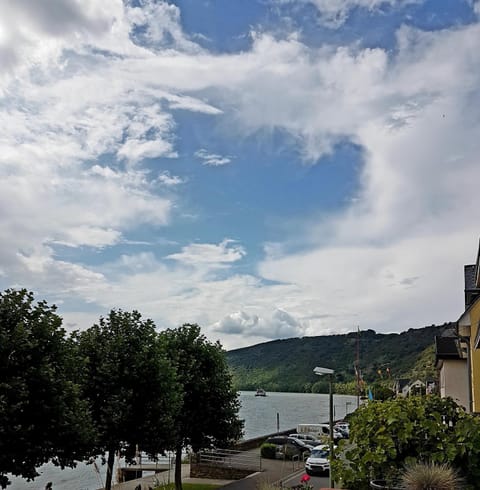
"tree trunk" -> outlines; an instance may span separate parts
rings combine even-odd
[[[175,486],[176,490],[182,490],[182,446],[177,446],[175,452]]]
[[[105,490],[111,490],[113,472],[113,468],[115,455],[115,449],[111,448],[110,447],[108,454],[107,467],[107,471],[105,485]]]

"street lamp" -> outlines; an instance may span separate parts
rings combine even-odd
[[[315,367],[313,371],[316,374],[320,376],[325,375],[329,375],[329,431],[330,435],[329,440],[330,464],[329,477],[329,484],[330,488],[334,488],[334,482],[332,479],[332,463],[334,459],[334,444],[333,421],[333,380],[334,370],[327,368]]]

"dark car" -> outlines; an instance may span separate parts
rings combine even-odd
[[[288,446],[295,449],[302,454],[311,451],[312,447],[304,442],[297,439],[287,436],[282,436],[275,436],[269,437],[266,441],[267,443],[274,444],[278,446]]]
[[[287,443],[288,441],[288,436],[282,436],[278,435],[280,436],[272,436],[268,438],[265,442],[272,444],[279,445],[283,445]]]
[[[289,436],[288,439],[289,443],[293,445],[299,449],[302,453],[306,451],[310,451],[313,449],[314,445],[308,443],[308,442]]]
[[[320,440],[313,436],[314,435],[303,433],[301,434],[297,433],[293,433],[288,436],[299,440],[300,440],[313,447],[322,444],[323,441]]]

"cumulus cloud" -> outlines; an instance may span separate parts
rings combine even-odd
[[[207,264],[210,266],[220,267],[237,261],[244,257],[246,253],[242,245],[236,244],[234,240],[226,239],[218,244],[191,244],[182,248],[181,252],[169,255],[165,258],[180,262],[187,265],[199,266]]]
[[[222,166],[231,162],[231,157],[222,156],[218,154],[211,153],[204,149],[199,150],[194,153],[196,157],[202,160],[203,165],[210,166]]]
[[[389,331],[449,320],[462,307],[462,265],[475,255],[478,216],[476,204],[479,148],[480,27],[478,23],[430,33],[403,26],[397,33],[395,51],[353,45],[309,47],[295,34],[281,38],[262,32],[253,33],[251,48],[239,53],[217,55],[201,49],[181,29],[179,8],[163,2],[143,2],[144,9],[117,1],[38,1],[3,2],[0,20],[0,86],[1,108],[0,199],[2,238],[0,257],[2,285],[23,284],[61,298],[66,292],[103,308],[137,308],[167,327],[194,320],[209,328],[210,335],[225,334],[227,347],[246,345],[257,339],[349,331],[357,325]],[[304,162],[321,165],[323,156],[333,153],[339,143],[350,142],[363,150],[358,189],[345,208],[330,216],[300,216],[304,229],[276,244],[269,244],[255,274],[239,274],[235,267],[247,255],[247,247],[228,239],[218,243],[191,243],[159,259],[154,253],[123,255],[116,261],[87,265],[57,257],[56,246],[99,250],[121,243],[137,226],[164,227],[171,222],[176,197],[172,191],[183,180],[161,169],[148,173],[143,159],[177,158],[175,112],[179,109],[202,113],[209,117],[227,116],[232,139],[278,128],[292,137]],[[351,8],[396,5],[401,2],[312,0],[328,21],[344,21]],[[232,159],[201,148],[195,155],[207,165],[224,165]],[[71,324],[82,312],[72,310]]]
[[[0,59],[4,61],[0,78],[2,149],[0,157],[0,204],[5,212],[0,217],[0,223],[7,236],[0,249],[5,285],[12,285],[11,278],[29,278],[24,282],[34,288],[44,283],[43,276],[54,271],[58,289],[69,291],[78,272],[78,283],[89,273],[87,266],[77,267],[57,260],[55,246],[105,248],[124,241],[123,234],[141,225],[165,226],[169,222],[174,194],[163,195],[161,189],[179,184],[180,178],[161,171],[156,175],[143,169],[142,160],[153,158],[175,158],[174,139],[175,123],[169,108],[214,114],[219,112],[203,100],[166,90],[156,80],[155,69],[145,79],[134,77],[129,68],[131,60],[141,61],[144,66],[165,43],[165,38],[174,39],[175,49],[191,52],[193,48],[178,25],[178,8],[159,2],[143,2],[144,10],[128,7],[119,0],[110,2],[108,6],[95,0],[65,2],[60,0],[41,2],[21,1],[1,5],[0,22]],[[148,46],[139,46],[130,35],[136,25],[142,25],[150,38]],[[162,34],[153,24],[162,21]],[[169,30],[177,31],[170,37]]]
[[[333,28],[337,28],[345,23],[351,10],[358,8],[367,9],[371,11],[387,6],[403,6],[409,4],[421,2],[423,0],[300,0],[304,3],[310,4],[314,6],[318,9],[320,17],[320,21],[327,26]],[[280,3],[291,3],[293,0],[276,0]]]
[[[226,316],[221,320],[214,324],[214,329],[219,332],[226,334],[243,335],[251,338],[253,337],[270,340],[280,338],[287,338],[301,336],[305,331],[304,326],[297,320],[284,310],[276,309],[272,312],[268,312],[265,316],[260,317],[256,314],[252,314],[242,311],[235,312]]]
[[[225,275],[225,269],[236,262],[224,263],[221,269],[214,260],[195,266],[181,264],[177,267],[158,258],[152,252],[129,255],[123,255],[117,260],[101,267],[101,279],[91,283],[87,297],[98,305],[98,315],[110,308],[138,309],[143,315],[154,319],[159,329],[174,327],[186,322],[198,322],[212,340],[222,337],[222,344],[229,349],[271,339],[278,335],[284,337],[304,335],[308,330],[309,318],[301,318],[306,312],[295,309],[300,303],[304,293],[297,287],[290,284],[266,284],[257,277],[247,274]],[[60,306],[60,312],[71,328],[81,328],[87,316],[80,315],[78,311],[64,311]],[[238,312],[239,304],[245,309]]]
[[[473,9],[476,15],[480,16],[480,0],[479,2],[478,0],[473,2]]]

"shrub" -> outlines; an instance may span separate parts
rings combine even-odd
[[[263,443],[261,447],[261,457],[268,459],[275,459],[276,457],[276,446],[275,444],[267,443]]]
[[[442,399],[436,396],[430,395],[421,397],[412,397],[381,402],[374,401],[360,407],[350,418],[350,444],[345,447],[343,457],[335,459],[332,465],[332,471],[335,482],[341,480],[344,487],[359,490],[369,489],[369,480],[375,478],[393,481],[401,475],[405,465],[413,464],[419,461],[431,461],[438,465],[449,464],[459,470],[466,481],[463,488],[467,488],[468,484],[476,485],[480,478],[480,419],[468,414],[450,398]]]
[[[448,464],[420,463],[417,463],[407,466],[401,480],[403,485],[410,490],[456,490],[463,488],[463,484],[456,471]]]

